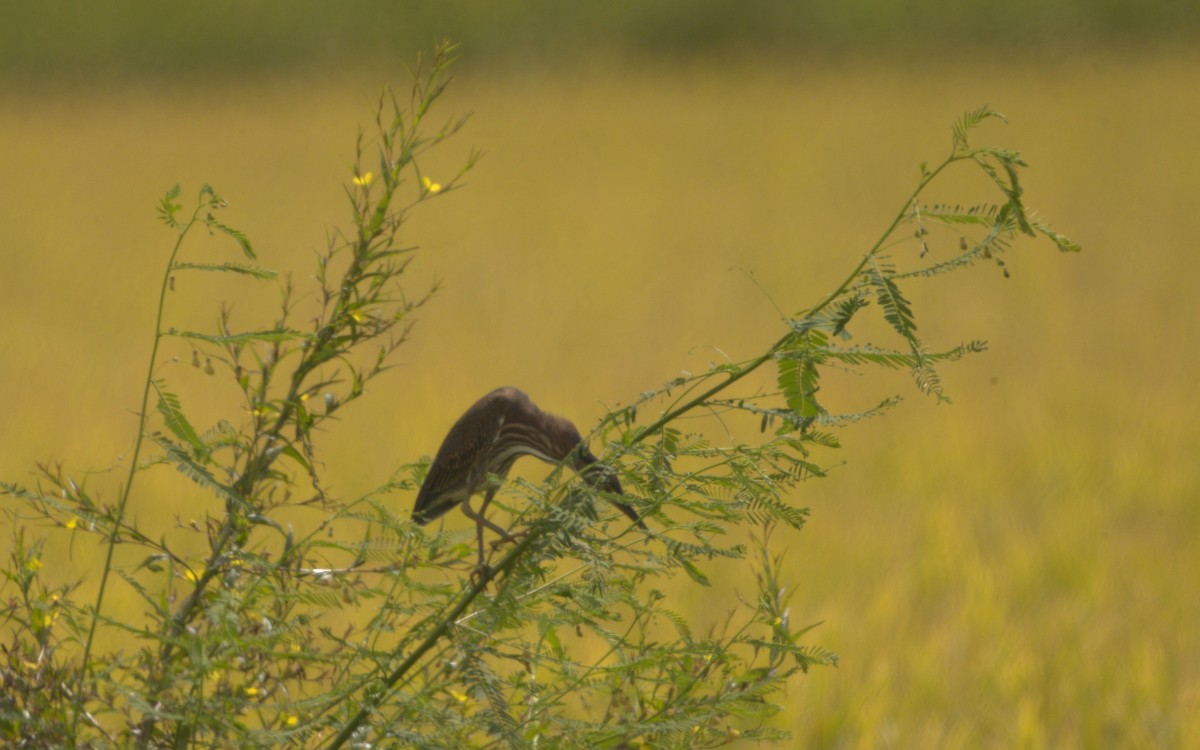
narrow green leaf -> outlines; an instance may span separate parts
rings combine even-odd
[[[307,472],[311,474],[313,470],[309,462],[302,453],[300,453],[292,444],[287,444],[282,450],[282,454],[288,456],[303,468]]]
[[[1027,216],[1024,205],[1021,199],[1023,195],[1023,189],[1020,185],[1017,169],[1018,160],[1003,159],[1002,163],[1009,178],[1009,194],[1021,231],[1030,236],[1036,236]]]
[[[152,610],[157,616],[162,617],[169,615],[169,611],[163,607],[157,595],[148,590],[138,578],[119,567],[115,567],[115,572],[124,579],[127,584],[150,606]]]

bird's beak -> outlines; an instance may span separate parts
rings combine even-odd
[[[610,469],[607,470],[604,484],[606,489],[610,492],[616,494],[623,494],[623,489],[619,481],[615,472]]]

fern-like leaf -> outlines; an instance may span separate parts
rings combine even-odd
[[[707,587],[711,585],[709,578],[693,563],[689,560],[684,558],[675,558],[673,561],[681,567],[694,582]]]
[[[851,413],[829,414],[822,415],[818,422],[823,425],[835,427],[841,427],[856,422],[877,417],[900,403],[902,399],[898,396],[893,396],[882,401],[874,407],[863,412]]]
[[[989,106],[985,105],[972,112],[965,113],[954,122],[952,127],[953,133],[953,147],[956,154],[970,149],[968,135],[970,131],[989,118],[996,118],[1007,123],[1007,119],[1001,113],[991,110]]]
[[[159,396],[158,409],[162,415],[166,426],[179,440],[191,447],[193,456],[198,460],[207,463],[209,454],[207,447],[190,423],[182,410],[181,404],[177,395],[161,389],[157,382],[155,386]]]
[[[802,354],[798,356],[789,356],[785,354],[777,357],[777,382],[790,410],[799,417],[808,418],[817,416],[822,410],[815,397],[815,393],[818,389],[820,372],[812,358]]]
[[[215,447],[222,446],[235,445],[238,440],[238,434],[237,430],[231,423],[224,419],[221,419],[213,426],[200,435],[200,439],[204,446],[210,451]]]
[[[987,203],[968,206],[938,204],[927,206],[922,206],[918,211],[914,211],[909,214],[909,219],[915,219],[918,215],[922,219],[949,225],[972,225],[991,226],[994,222],[994,217],[999,209],[999,205]]]
[[[809,508],[801,508],[791,505],[777,497],[761,493],[743,493],[748,509],[747,514],[755,523],[760,524],[775,520],[780,520],[795,529],[801,529],[806,522],[810,513]]]
[[[224,224],[217,220],[213,216],[209,215],[205,221],[206,226],[223,233],[235,240],[238,244],[248,259],[256,259],[256,255],[247,236],[239,230]]]
[[[1080,252],[1082,247],[1067,237],[1051,229],[1048,225],[1038,222],[1033,222],[1033,228],[1047,237],[1055,243],[1060,251],[1065,252]]]
[[[831,349],[827,352],[829,357],[851,365],[861,365],[870,364],[881,365],[890,369],[911,368],[916,366],[918,357],[911,352],[879,348],[872,345],[864,345],[842,349]],[[972,341],[942,352],[923,353],[921,358],[927,361],[957,361],[968,354],[985,351],[987,346],[985,341]]]
[[[277,278],[278,274],[274,271],[246,264],[229,262],[221,264],[204,264],[185,262],[178,262],[173,265],[173,269],[180,270],[193,270],[223,272],[229,272],[246,275],[265,280]]]
[[[878,303],[883,310],[885,320],[902,336],[911,342],[916,342],[916,322],[908,301],[892,278],[879,272],[868,273],[869,282],[875,289]]]
[[[933,361],[926,355],[922,346],[918,345],[913,348],[914,360],[911,370],[913,378],[919,389],[923,394],[936,396],[940,402],[950,400],[944,395],[939,376],[933,365]]]
[[[282,329],[247,332],[232,334],[208,334],[191,331],[182,331],[170,330],[168,334],[183,338],[199,340],[220,345],[242,345],[255,342],[265,342],[274,343],[298,339],[312,338],[309,334],[294,330]]]
[[[206,467],[196,462],[180,444],[176,443],[160,433],[151,433],[146,435],[162,449],[167,460],[175,465],[176,469],[186,476],[199,486],[210,491],[228,502],[238,505],[244,504],[244,500],[228,486],[218,481]]]
[[[181,186],[177,183],[162,198],[156,210],[161,220],[171,228],[178,230],[180,227],[177,217],[178,212],[182,209],[182,205],[178,200],[181,190]]]
[[[831,317],[832,329],[833,334],[847,340],[851,338],[846,328],[850,320],[856,312],[870,305],[864,294],[856,294],[850,297],[834,303]]]

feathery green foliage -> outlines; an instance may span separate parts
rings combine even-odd
[[[981,259],[1000,260],[1018,234],[1046,236],[1064,251],[1078,248],[1033,218],[1024,205],[1018,153],[970,145],[975,127],[1000,116],[985,107],[955,122],[950,157],[922,177],[880,239],[828,296],[787,320],[777,341],[757,356],[675,379],[607,415],[591,434],[653,531],[648,534],[610,512],[603,492],[558,469],[544,483],[510,482],[497,504],[510,506],[519,541],[493,551],[488,569],[472,576],[473,550],[454,536],[426,531],[395,510],[398,497],[415,491],[427,468],[420,462],[398,468],[390,482],[358,498],[338,498],[326,489],[314,436],[338,411],[362,398],[404,342],[415,314],[434,290],[410,298],[401,285],[413,251],[400,237],[409,212],[454,190],[476,156],[442,187],[425,179],[419,161],[463,126],[461,118],[430,126],[429,115],[448,83],[454,48],[445,44],[415,68],[408,100],[388,91],[380,100],[372,139],[359,136],[356,166],[346,190],[353,229],[334,234],[317,261],[314,289],[300,292],[267,270],[223,259],[181,260],[185,240],[201,227],[228,237],[246,259],[255,255],[245,235],[214,218],[225,202],[205,185],[189,216],[175,187],[161,201],[158,214],[177,235],[164,272],[136,443],[115,503],[103,503],[58,466],[41,466],[39,486],[0,485],[10,500],[15,553],[2,574],[15,595],[5,617],[13,639],[3,663],[0,733],[6,740],[85,747],[462,746],[705,747],[783,737],[768,721],[789,678],[837,658],[809,641],[814,626],[793,622],[782,558],[770,545],[778,525],[803,528],[809,511],[792,503],[795,487],[826,472],[822,464],[844,424],[885,413],[896,397],[848,414],[829,409],[820,396],[821,373],[831,366],[909,369],[921,392],[945,399],[935,366],[984,349],[982,341],[931,352],[918,336],[917,314],[904,291],[911,279],[962,269]],[[224,305],[215,332],[179,331],[163,323],[174,273],[190,270],[228,272],[278,286],[284,300],[276,320],[243,329]],[[31,521],[94,533],[109,550],[94,602],[79,600],[72,585],[47,589],[38,573],[41,543],[26,541]],[[225,504],[223,514],[173,530],[141,530],[128,509],[143,473],[168,465]],[[188,412],[163,373],[157,347],[167,338],[193,348],[192,365],[229,376],[241,398],[237,409],[206,424]],[[693,623],[669,607],[661,583],[677,576],[704,588],[732,565],[753,571],[753,584],[713,623]],[[957,164],[981,168],[1001,195],[995,203],[967,209],[920,205],[926,186]],[[925,263],[926,222],[977,233],[951,262]],[[902,342],[898,347],[845,343],[872,308]],[[128,585],[146,605],[136,616],[106,607],[110,585]],[[695,413],[717,415],[730,429],[720,440],[684,427]],[[100,652],[98,629],[126,633],[139,648]],[[320,509],[324,520],[297,532],[297,509]],[[748,377],[768,363],[775,367],[774,391]],[[175,537],[181,530],[204,551],[188,553]],[[638,420],[649,408],[660,412],[649,424]]]

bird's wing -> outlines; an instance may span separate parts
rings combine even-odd
[[[497,438],[505,417],[506,403],[503,399],[485,397],[469,409],[451,428],[438,451],[415,501],[412,518],[419,523],[427,523],[457,506],[475,492],[486,478],[487,467],[484,458]]]

